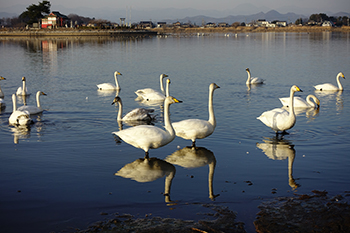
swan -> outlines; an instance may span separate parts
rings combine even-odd
[[[120,88],[117,77],[119,75],[123,75],[120,72],[116,71],[114,72],[115,84],[115,85],[111,83],[107,83],[97,84],[98,89],[101,90],[119,90]]]
[[[318,108],[320,105],[320,100],[315,96],[311,94],[309,94],[306,98],[306,100],[305,100],[300,97],[294,97],[294,108]],[[283,98],[279,98],[283,106],[288,106],[289,104],[289,97],[285,97]],[[314,102],[311,101],[312,98]]]
[[[123,117],[122,118],[123,106],[122,101],[120,97],[118,96],[116,96],[113,101],[112,104],[119,104],[119,110],[117,118],[118,121],[147,121],[149,122],[155,119],[155,116],[150,114],[150,113],[154,112],[154,109],[137,108],[132,110],[129,112]]]
[[[341,71],[336,77],[336,82],[337,80],[338,87],[337,87],[334,85],[330,83],[321,84],[314,86],[315,89],[319,91],[342,91],[343,89],[343,87],[341,83],[340,82],[339,78],[341,77],[345,79],[345,77],[343,73]]]
[[[30,113],[27,111],[21,111],[17,110],[16,95],[14,94],[12,95],[13,107],[13,111],[9,118],[9,124],[14,125],[28,125],[32,123],[32,119],[30,117]]]
[[[17,110],[21,111],[25,111],[25,110],[29,112],[31,114],[38,114],[43,112],[43,109],[41,108],[40,99],[40,95],[47,95],[44,92],[40,91],[39,90],[36,94],[36,100],[37,106],[31,105],[25,105],[18,108]]]
[[[163,80],[166,76],[167,77],[169,76],[165,74],[161,74],[160,77],[160,84],[161,92],[155,90],[151,88],[140,89],[136,91],[135,92],[139,99],[152,100],[150,101],[157,100],[164,100],[167,95],[168,97],[168,93],[164,93],[164,89]]]
[[[1,88],[1,85],[0,87],[0,98],[4,98],[4,94]],[[0,75],[0,80],[6,80],[6,78],[5,78],[1,76]]]
[[[24,77],[22,77],[22,85],[23,85],[22,87],[18,87],[17,92],[16,90],[16,95],[20,95],[25,96],[30,95],[30,94],[26,86],[26,78]]]
[[[192,140],[192,147],[196,147],[195,146],[196,139],[202,139],[206,137],[207,137],[213,133],[216,126],[216,121],[214,113],[213,102],[213,94],[215,89],[220,88],[217,84],[213,83],[212,82],[209,86],[209,100],[208,105],[209,115],[209,119],[208,121],[199,119],[189,119],[183,120],[179,122],[174,122],[173,125],[174,128],[177,136],[188,140]]]
[[[249,68],[246,68],[246,73],[247,71],[248,77],[246,83],[247,84],[264,84],[262,83],[266,80],[257,77],[253,77],[252,79],[251,75],[250,70]]]
[[[127,164],[114,174],[124,178],[129,178],[138,182],[142,183],[147,182],[151,182],[160,178],[166,176],[165,181],[165,185],[164,194],[166,202],[171,202],[170,197],[170,192],[172,181],[175,175],[176,170],[174,165],[161,159],[155,158],[141,158]]]
[[[294,110],[294,93],[298,91],[302,92],[302,91],[298,86],[294,85],[293,85],[290,90],[289,105],[289,111],[286,110],[281,108],[275,108],[275,109],[263,112],[257,119],[261,121],[267,126],[273,129],[276,133],[277,135],[278,131],[280,131],[284,132],[283,133],[294,126],[296,121],[296,118]]]
[[[151,125],[141,125],[129,128],[119,131],[111,133],[116,135],[125,142],[137,148],[142,148],[145,152],[145,157],[148,157],[148,153],[149,149],[155,149],[163,146],[171,142],[175,137],[175,133],[170,120],[169,112],[170,104],[183,102],[171,96],[167,96],[164,102],[164,118],[165,130],[155,126]]]
[[[213,152],[203,147],[185,147],[178,150],[173,153],[165,158],[165,162],[166,161],[174,165],[177,165],[186,168],[195,168],[202,167],[208,165],[209,169],[208,179],[209,193],[209,198],[214,201],[216,197],[220,195],[220,194],[215,195],[213,189],[213,181],[214,173],[216,165],[216,159]]]

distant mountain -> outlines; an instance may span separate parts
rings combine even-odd
[[[201,23],[206,23],[210,22],[215,23],[225,22],[226,23],[231,24],[235,22],[243,22],[247,23],[258,20],[259,19],[264,19],[268,21],[272,21],[277,20],[282,21],[293,22],[293,23],[299,18],[308,18],[307,16],[293,13],[281,14],[275,10],[271,10],[266,13],[260,12],[255,14],[247,15],[239,15],[235,16],[231,15],[225,17],[219,18],[210,17],[202,15],[200,15],[192,17],[186,17],[182,19],[177,20],[179,21],[185,23],[191,22],[192,24],[201,25],[203,24]],[[168,20],[163,20],[169,23],[174,23],[176,20],[170,19],[166,19]]]
[[[288,12],[287,9],[293,9],[293,12],[303,12],[322,13],[320,12],[313,12],[309,9],[303,9],[292,7],[273,10],[266,7],[257,7],[248,3],[237,5],[234,9],[228,9],[223,11],[211,10],[199,10],[191,8],[169,8],[165,9],[153,8],[146,9],[128,8],[121,9],[114,6],[103,6],[100,8],[94,8],[94,9],[85,7],[71,8],[65,6],[53,4],[51,6],[51,11],[60,11],[63,15],[75,14],[86,17],[101,19],[105,19],[110,21],[119,23],[120,18],[126,18],[126,23],[131,23],[143,21],[154,21],[152,22],[164,21],[168,23],[172,23],[178,21],[185,23],[190,22],[197,25],[201,25],[204,22],[214,22],[212,23],[224,22],[231,24],[235,22],[249,22],[260,19],[265,19],[269,21],[278,20],[292,22],[299,18],[308,18],[310,14],[300,13],[287,13],[283,14],[279,12]],[[0,14],[0,18],[9,18],[19,16],[28,6],[26,5],[15,5],[10,7],[2,8]],[[349,16],[349,13],[343,13],[343,12],[335,14],[327,12],[325,13],[329,16]]]

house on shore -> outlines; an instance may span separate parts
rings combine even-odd
[[[45,17],[46,18],[41,19],[41,28],[52,28],[63,27],[67,27],[67,26],[69,22],[69,18],[65,15],[62,14],[57,11],[54,11]]]

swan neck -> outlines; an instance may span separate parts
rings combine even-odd
[[[247,71],[248,77],[246,83],[246,84],[250,84],[251,76],[250,71]]]
[[[115,73],[114,77],[115,75],[115,79],[116,89],[120,89],[118,81],[117,74]]]
[[[294,95],[295,91],[292,89],[290,91],[289,107],[289,119],[291,119],[295,118],[294,105]]]
[[[169,110],[170,112],[170,104],[166,98],[165,102],[164,111],[164,126],[168,133],[173,136],[174,134],[175,136],[175,134],[172,124],[171,125],[170,115]]]
[[[343,90],[343,87],[340,81],[341,74],[338,74],[336,79],[337,81],[338,86],[339,90]]]
[[[118,121],[122,121],[122,116],[123,108],[121,100],[118,102],[119,107],[118,116],[117,114],[117,119]]]
[[[13,108],[13,112],[15,112],[17,109],[16,96],[14,95],[12,95]]]
[[[170,84],[171,83],[167,82],[166,87],[166,97],[168,97],[170,95],[169,90]]]
[[[165,93],[164,89],[164,85],[163,82],[164,76],[162,75],[160,75],[160,88],[163,94]]]
[[[214,89],[210,89],[209,94],[208,108],[209,114],[209,118],[208,122],[214,126],[215,128],[216,124],[216,120],[214,112],[213,101],[213,97]]]
[[[208,165],[209,167],[208,183],[209,189],[209,195],[210,197],[214,197],[213,185],[213,181],[214,173],[216,164],[216,160],[214,157],[214,161]]]
[[[172,181],[175,175],[175,169],[173,169],[166,177],[165,182],[165,186],[164,195],[169,195],[170,193],[170,192]]]
[[[40,99],[40,92],[37,92],[36,97],[37,107],[40,108],[41,108]]]
[[[22,89],[22,94],[25,95],[26,93],[26,83],[24,80],[22,83],[22,87],[23,91]]]
[[[312,107],[316,107],[316,103],[315,105],[316,101],[315,98],[313,96],[309,95],[308,95],[306,99],[307,103]],[[311,101],[312,98],[315,102]]]

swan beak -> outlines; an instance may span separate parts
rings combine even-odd
[[[41,91],[41,95],[48,95],[46,93],[42,92]]]
[[[168,77],[168,75],[166,74],[164,74],[164,77]]]
[[[120,72],[116,71],[117,76],[118,75],[122,75]]]
[[[184,102],[173,97],[174,102],[177,103],[181,103]]]
[[[297,85],[296,87],[296,91],[303,92]]]
[[[7,79],[1,76],[0,79],[1,80],[5,80]]]
[[[342,77],[345,79],[345,77],[343,73]]]
[[[22,81],[25,81],[25,77],[22,77]]]

